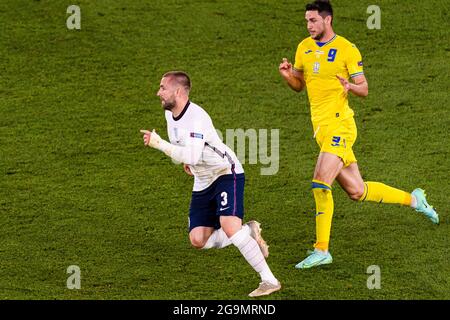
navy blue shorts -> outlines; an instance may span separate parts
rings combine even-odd
[[[192,197],[190,206],[189,221],[189,232],[194,228],[198,226],[220,228],[220,216],[236,216],[243,219],[244,211],[244,191],[245,177],[243,173],[241,174],[230,174],[221,176],[214,181],[206,190],[192,192]]]

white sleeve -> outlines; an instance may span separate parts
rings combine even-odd
[[[191,165],[196,165],[200,161],[203,151],[205,145],[206,137],[206,131],[200,120],[191,126],[188,131],[188,136],[186,139],[186,146],[180,146],[174,145],[164,140],[160,141],[160,150],[170,157],[176,161],[186,164]]]
[[[160,150],[173,159],[178,162],[190,165],[196,165],[199,161],[201,157],[204,147],[204,143],[202,144],[196,143],[192,145],[183,147],[174,145],[164,140],[162,140],[160,144]]]

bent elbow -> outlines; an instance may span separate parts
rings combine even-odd
[[[365,89],[363,93],[364,93],[363,97],[367,97],[369,92],[368,85],[366,81],[366,84]]]
[[[304,86],[300,81],[300,83],[290,87],[296,92],[301,92],[303,90]]]
[[[364,98],[368,96],[369,90],[368,91],[368,86],[364,86],[366,87],[360,88],[363,90],[360,90],[359,95],[359,96],[364,97]]]

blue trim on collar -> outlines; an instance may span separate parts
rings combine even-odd
[[[333,37],[333,38],[326,42],[320,42],[316,41],[316,44],[320,47],[322,47],[331,42],[337,37],[337,35],[336,33]]]

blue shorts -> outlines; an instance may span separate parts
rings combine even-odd
[[[189,221],[189,232],[194,228],[199,226],[208,227],[212,227],[216,229],[220,229],[220,216],[236,216],[243,220],[244,210],[244,191],[245,177],[243,173],[240,174],[230,174],[221,176],[214,181],[206,190],[192,192],[192,197],[190,206]]]

